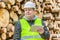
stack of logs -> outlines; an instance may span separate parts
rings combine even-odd
[[[0,0],[0,40],[13,40],[13,36],[14,32],[15,24],[19,19],[23,17],[24,13],[24,9],[23,11],[24,7],[23,9],[24,3],[26,3],[28,0]],[[50,37],[49,40],[60,40],[60,34],[59,36],[60,32],[60,11],[59,13],[60,10],[57,6],[56,8],[56,5],[52,3],[56,3],[55,0],[51,1],[53,0],[29,0],[31,1],[35,3],[36,5],[36,14],[39,18],[43,19],[46,26],[50,33]],[[48,3],[49,6],[47,6]],[[57,2],[59,2],[58,0]],[[58,9],[56,9],[57,7]]]
[[[56,3],[59,3],[60,5],[60,0],[52,0],[54,1],[50,0],[44,0],[46,1],[42,4],[44,5],[43,8],[43,19],[46,25],[46,26],[50,33],[50,36],[49,40],[60,40],[60,8],[58,4]]]

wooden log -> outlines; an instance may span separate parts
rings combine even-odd
[[[52,9],[52,12],[59,12],[60,10],[60,8],[56,7]]]
[[[2,33],[1,38],[3,39],[1,40],[6,40],[6,33]]]
[[[21,3],[20,2],[16,2],[16,5],[20,8],[21,7]]]
[[[22,14],[22,10],[18,10],[18,14],[21,15]]]
[[[20,9],[24,9],[24,5],[21,5],[22,8]]]
[[[40,11],[40,14],[38,10],[35,11],[36,14],[34,14],[38,16],[38,18],[42,19],[43,12],[42,14]]]
[[[58,35],[57,37],[59,40],[60,36],[60,35]]]
[[[60,21],[60,13],[59,11],[59,15],[55,17],[55,20]]]
[[[1,40],[1,37],[0,39]]]
[[[57,39],[60,40],[60,38]]]
[[[58,40],[58,38],[52,38],[52,40]]]
[[[7,9],[11,9],[11,4],[5,4],[7,5],[6,8]]]
[[[59,29],[60,28],[60,24],[58,24]]]
[[[50,16],[47,14],[46,14],[42,16],[44,17],[42,18],[46,19],[50,19]]]
[[[3,27],[7,27],[8,23],[9,23],[9,12],[5,9],[0,9],[0,26]]]
[[[7,29],[5,28],[1,28],[2,33],[7,33]]]
[[[60,21],[55,21],[56,25],[59,24],[60,24]]]
[[[8,0],[8,2],[9,4],[14,5],[15,4],[15,0]]]
[[[14,22],[18,21],[18,17],[16,13],[13,12],[15,11],[11,11],[10,13],[10,17],[13,19],[13,23]]]
[[[24,0],[16,0],[16,2],[22,2]]]
[[[16,5],[12,7],[13,12],[14,11],[18,11],[19,9],[20,8]]]
[[[8,40],[12,40],[14,39],[10,39]]]
[[[53,30],[49,30],[49,32],[50,34],[54,34]]]
[[[55,34],[59,34],[59,31],[55,31]]]
[[[13,23],[12,19],[9,19],[9,23],[13,24],[11,23]]]
[[[14,32],[8,32],[8,37],[12,37],[13,33]]]
[[[49,30],[53,30],[54,27],[53,22],[52,22],[48,24]]]
[[[52,0],[46,0],[46,2],[50,2]]]
[[[29,0],[31,1],[34,2],[34,0]],[[35,1],[36,1],[36,0]]]
[[[46,13],[48,14],[43,15],[43,18],[47,19],[54,20],[54,18],[52,14],[50,13]]]
[[[39,0],[39,2],[43,2],[43,0]]]
[[[58,23],[55,21],[54,26],[54,31],[59,31]]]
[[[57,38],[57,35],[59,34],[50,34],[50,36],[49,40],[52,40],[53,38]]]
[[[4,2],[0,2],[0,8],[5,8],[6,6]]]
[[[8,0],[0,0],[6,3]]]
[[[49,40],[52,40],[52,35],[50,33],[50,37]]]
[[[12,24],[8,24],[7,29],[8,33],[10,31],[14,32],[14,25]]]
[[[58,27],[54,27],[55,32],[56,31],[59,31],[59,28]]]

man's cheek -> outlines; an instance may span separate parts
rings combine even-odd
[[[27,13],[25,10],[25,15]]]

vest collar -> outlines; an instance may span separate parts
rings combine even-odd
[[[23,16],[23,18],[29,21],[29,19],[25,16]],[[34,16],[33,20],[35,20],[37,17],[38,16]]]

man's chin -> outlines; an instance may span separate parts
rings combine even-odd
[[[27,17],[31,17],[31,15],[27,15]]]

